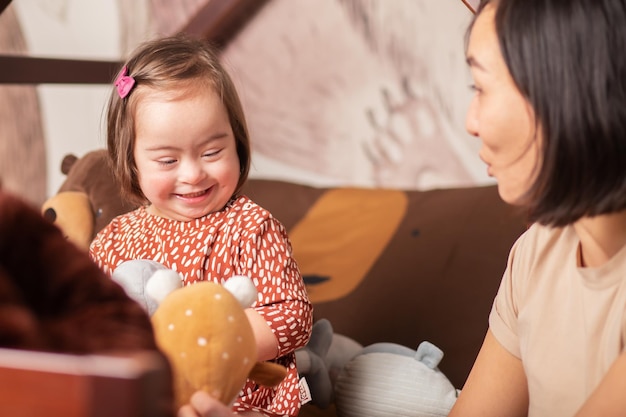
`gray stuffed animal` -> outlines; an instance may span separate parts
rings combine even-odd
[[[320,319],[314,323],[311,336],[307,345],[295,352],[299,374],[304,378],[309,389],[311,403],[322,409],[327,408],[333,401],[333,394],[335,382],[343,367],[356,355],[363,349],[362,345],[346,336],[334,333],[332,325],[328,319]]]
[[[137,260],[127,261],[119,265],[112,273],[112,279],[122,286],[128,295],[138,303],[152,316],[162,299],[173,290],[181,287],[182,283],[180,275],[174,271],[157,262],[150,260],[141,259]],[[155,280],[150,280],[153,276],[157,276],[162,275]]]
[[[345,365],[337,379],[334,392],[338,417],[360,417],[366,415],[370,417],[386,417],[390,416],[411,417],[444,417],[448,415],[457,398],[459,392],[437,367],[443,356],[443,352],[430,342],[423,341],[416,351],[394,343],[378,343],[365,347],[361,352]]]

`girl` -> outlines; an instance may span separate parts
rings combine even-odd
[[[250,145],[244,114],[233,83],[219,62],[215,52],[206,42],[175,36],[144,43],[134,52],[118,76],[109,103],[107,119],[107,150],[124,194],[140,204],[141,208],[116,218],[96,236],[90,247],[90,255],[104,271],[110,273],[122,262],[133,259],[152,259],[179,272],[187,285],[206,280],[222,283],[234,274],[249,275],[260,293],[256,304],[247,311],[258,344],[259,360],[274,360],[288,368],[288,377],[275,389],[257,386],[249,380],[232,406],[234,411],[251,415],[297,415],[300,407],[298,379],[294,351],[308,343],[312,324],[312,309],[284,227],[270,213],[239,193],[247,177],[250,164]]]
[[[525,207],[533,224],[512,248],[506,270],[489,319],[489,329],[475,364],[449,417],[556,416],[624,416],[626,407],[626,189],[626,0],[482,0],[468,34],[467,59],[475,84],[475,94],[466,118],[467,130],[482,141],[480,156],[498,182],[499,195],[507,202]]]

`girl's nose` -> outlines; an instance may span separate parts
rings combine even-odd
[[[477,137],[479,136],[479,128],[477,102],[477,98],[473,97],[468,108],[465,121],[465,127],[467,132],[471,135]]]
[[[206,175],[204,170],[203,170],[201,162],[197,161],[183,161],[180,166],[179,171],[179,180],[184,183],[195,184],[201,181],[204,177]]]

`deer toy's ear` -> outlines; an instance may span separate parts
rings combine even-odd
[[[479,5],[480,1],[481,0],[461,0],[472,13],[475,13]]]

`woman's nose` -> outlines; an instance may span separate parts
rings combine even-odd
[[[471,135],[477,137],[479,136],[479,125],[477,111],[477,99],[475,96],[471,101],[467,111],[465,122],[465,127],[467,132]]]

